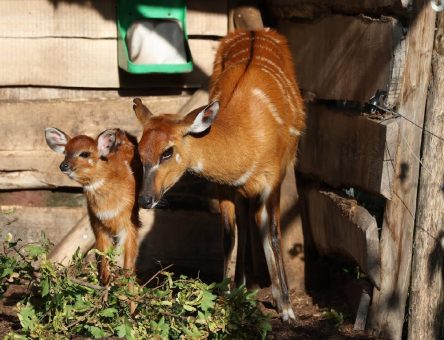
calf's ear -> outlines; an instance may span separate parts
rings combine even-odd
[[[45,129],[45,138],[48,145],[52,150],[58,153],[64,153],[66,145],[71,138],[65,133],[62,131],[56,128],[55,128],[50,127]]]

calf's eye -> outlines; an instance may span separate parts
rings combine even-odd
[[[83,158],[87,158],[89,157],[91,153],[86,151],[82,152],[78,155]]]

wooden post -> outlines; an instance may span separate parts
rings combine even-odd
[[[400,122],[400,137],[396,160],[394,164],[396,172],[393,188],[393,199],[387,203],[381,237],[380,249],[381,253],[381,289],[374,291],[369,323],[370,327],[378,337],[397,340],[401,339],[404,320],[405,309],[410,280],[413,238],[419,168],[418,157],[420,153],[421,130],[405,119]],[[429,1],[419,0],[414,2],[414,16],[406,38],[407,52],[405,70],[402,82],[399,112],[419,126],[423,125],[424,115],[429,79],[436,14],[430,7]]]
[[[423,160],[423,167],[421,171],[418,196],[417,215],[415,229],[415,242],[412,266],[412,281],[408,333],[408,339],[412,340],[421,339],[442,339],[444,335],[443,323],[444,309],[444,219],[444,194],[443,190],[444,142],[424,131],[422,162]],[[443,38],[444,30],[444,18],[442,13],[439,17],[438,30],[436,34],[435,46],[433,54],[432,69],[433,78],[429,94],[425,120],[425,129],[439,136],[444,136],[444,103],[442,99],[444,95],[444,42]]]

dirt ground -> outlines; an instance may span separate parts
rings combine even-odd
[[[289,325],[280,321],[275,310],[271,304],[271,292],[269,288],[259,290],[258,297],[262,311],[271,315],[272,332],[268,336],[269,339],[296,339],[300,340],[317,339],[321,340],[358,339],[375,339],[367,334],[353,331],[353,313],[345,302],[345,298],[339,293],[330,294],[329,292],[315,293],[313,297],[305,293],[298,293],[294,292],[291,294],[294,310],[298,318],[298,325]],[[26,291],[26,287],[20,286],[11,286],[5,295],[4,299],[0,301],[0,340],[9,332],[19,327],[19,323],[15,313],[15,305],[21,298]],[[336,326],[334,320],[325,315],[325,310],[332,308],[344,314],[344,320],[340,325]],[[320,304],[312,302],[314,300],[323,302]]]

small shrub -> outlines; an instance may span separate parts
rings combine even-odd
[[[182,276],[176,278],[172,273],[165,270],[161,271],[149,280],[151,286],[138,284],[134,276],[127,275],[115,265],[115,255],[113,251],[106,255],[111,263],[111,268],[114,278],[107,287],[100,286],[95,263],[86,261],[84,256],[77,252],[73,257],[71,266],[66,267],[53,264],[46,259],[47,245],[39,244],[17,248],[17,243],[7,239],[4,247],[5,251],[0,257],[0,269],[2,283],[15,283],[27,281],[31,287],[30,294],[18,304],[18,316],[22,328],[19,332],[9,334],[5,339],[65,339],[76,335],[95,338],[116,336],[128,339],[145,339],[149,338],[162,339],[243,339],[264,338],[271,328],[267,317],[261,314],[256,305],[255,292],[248,292],[244,286],[228,292],[228,282],[207,284],[198,279],[193,279]],[[130,310],[130,301],[137,304],[134,314]],[[37,271],[34,269],[36,260],[40,264]],[[12,257],[12,253],[21,254]]]

